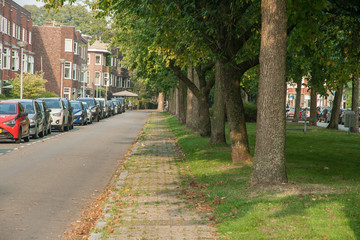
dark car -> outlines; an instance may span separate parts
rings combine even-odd
[[[320,122],[322,121],[326,123],[329,123],[330,122],[331,114],[331,108],[326,108],[322,109],[322,110],[320,114],[319,120]]]
[[[100,119],[100,109],[98,104],[95,98],[78,98],[77,101],[84,102],[86,102],[91,110],[92,116],[93,121],[98,122]]]
[[[77,101],[70,101],[72,108],[73,106],[74,117],[74,121],[72,121],[76,124],[83,125],[87,124],[87,112],[82,103],[83,102]]]
[[[35,100],[38,102],[43,114],[43,121],[45,133],[45,135],[50,134],[51,134],[51,125],[52,121],[51,114],[51,109],[48,108],[44,100],[38,99]]]
[[[29,142],[30,132],[30,122],[28,118],[28,114],[25,110],[21,103],[15,101],[9,100],[0,101],[0,139],[13,139],[16,143],[20,143],[23,138],[25,142]]]
[[[340,109],[339,114],[338,124],[340,124],[344,125],[344,114],[345,116],[346,109]]]
[[[69,130],[72,129],[73,129],[74,125],[73,120],[74,116],[73,113],[73,109],[71,105],[69,100],[66,98],[61,98],[65,104],[65,105],[69,112],[69,121],[70,127],[69,125]]]

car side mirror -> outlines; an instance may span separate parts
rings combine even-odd
[[[47,109],[46,112],[51,112],[51,109]]]

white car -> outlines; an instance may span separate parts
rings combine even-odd
[[[57,129],[61,132],[70,130],[69,113],[69,112],[61,98],[41,98],[41,100],[45,101],[46,104],[51,111],[52,122],[51,125],[52,127]]]
[[[82,102],[83,105],[87,112],[87,123],[91,124],[93,122],[92,118],[92,114],[91,110],[89,106],[86,102]]]

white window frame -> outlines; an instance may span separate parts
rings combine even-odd
[[[73,46],[72,39],[70,39],[66,38],[65,41],[65,48],[64,46],[65,52],[73,52]]]
[[[16,38],[16,25],[13,21],[13,27],[12,31],[13,33],[13,37]]]
[[[96,54],[95,57],[95,65],[101,65],[102,59],[102,58],[101,54]],[[97,57],[99,57],[99,62],[97,62]]]
[[[64,97],[69,99],[70,101],[71,97],[71,88],[67,87],[64,87],[63,90]]]
[[[104,72],[103,75],[103,81],[104,79],[103,85],[105,86],[109,86],[109,73],[108,72]]]
[[[94,85],[96,86],[100,86],[101,76],[101,72],[100,71],[96,71],[94,77]],[[98,73],[98,77],[97,79],[97,75]]]
[[[73,80],[77,80],[77,64],[74,63],[73,66],[72,70],[73,68]]]
[[[71,66],[72,68],[71,64],[72,66],[72,62],[70,62],[66,61],[64,64],[64,79],[71,79],[72,70]]]
[[[11,51],[10,48],[4,48],[3,57],[3,69],[11,70],[10,69],[11,55]]]
[[[16,50],[12,50],[11,53],[11,70],[16,71],[20,70],[19,69],[19,52]]]
[[[74,54],[78,55],[78,42],[75,42],[74,40]]]
[[[30,30],[29,35],[29,43],[31,46],[32,42],[32,32]]]
[[[30,74],[34,74],[34,58],[33,56],[29,56],[28,59],[28,71]]]
[[[90,71],[87,71],[86,74],[86,83],[89,84],[90,82]]]
[[[23,70],[23,72],[28,72],[28,55],[24,54],[23,55],[22,62],[22,66],[21,66]]]

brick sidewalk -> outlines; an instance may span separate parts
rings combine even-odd
[[[100,239],[179,239],[216,239],[215,235],[216,231],[214,227],[209,226],[206,221],[185,202],[178,197],[181,190],[180,186],[181,180],[180,174],[182,170],[176,162],[181,160],[180,152],[175,142],[175,138],[168,126],[166,120],[158,111],[151,115],[149,122],[145,126],[144,130],[134,147],[131,154],[126,163],[124,169],[121,173],[116,184],[117,188],[113,192],[104,210],[105,217],[99,221],[94,233],[90,236],[89,240]]]

